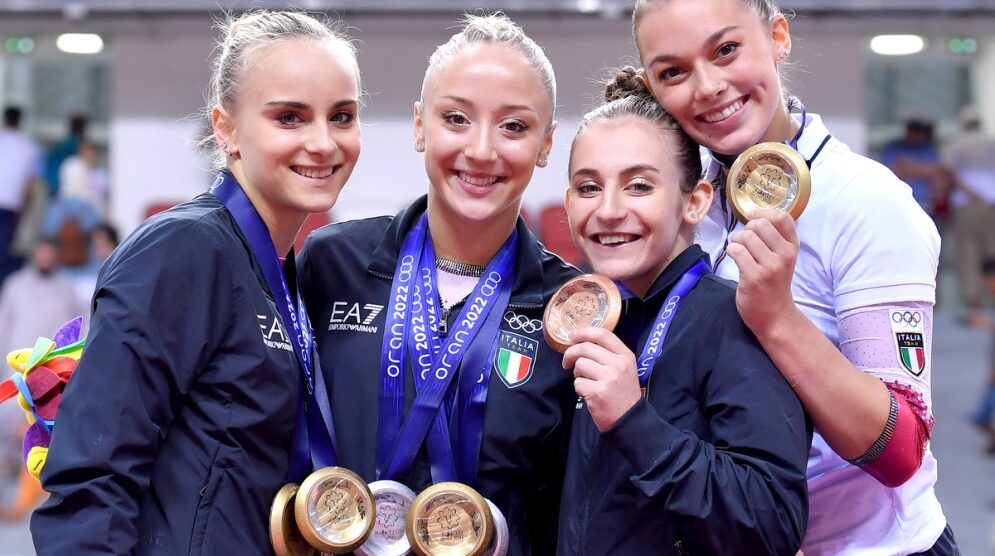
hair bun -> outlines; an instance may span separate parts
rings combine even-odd
[[[612,78],[606,82],[604,97],[605,102],[610,102],[632,96],[651,97],[642,75],[642,71],[632,66],[626,66],[616,69]]]

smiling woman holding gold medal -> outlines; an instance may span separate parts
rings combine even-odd
[[[368,555],[405,554],[551,554],[554,549],[558,504],[574,397],[568,376],[559,367],[559,356],[543,342],[542,309],[554,290],[578,272],[542,247],[518,216],[522,196],[536,168],[546,166],[554,129],[555,82],[551,65],[541,49],[504,15],[466,16],[459,32],[433,52],[414,113],[414,149],[424,155],[429,192],[396,216],[333,224],[311,234],[301,254],[302,282],[328,389],[342,463],[370,482],[378,519],[370,539],[355,552]]]
[[[606,87],[604,104],[585,115],[571,148],[566,206],[573,240],[599,275],[584,275],[565,285],[548,306],[546,323],[551,343],[564,353],[563,366],[572,372],[579,400],[574,420],[561,514],[558,555],[641,554],[794,554],[801,542],[807,516],[805,464],[811,433],[799,400],[737,314],[734,285],[711,274],[705,253],[692,242],[693,231],[712,201],[712,185],[700,180],[698,147],[648,93],[632,67],[620,69]]]
[[[803,549],[807,556],[847,554],[957,554],[957,548],[933,490],[937,465],[928,447],[933,421],[930,405],[930,355],[939,237],[933,224],[912,197],[910,189],[883,166],[854,153],[831,135],[818,115],[807,112],[799,100],[784,97],[778,71],[792,47],[787,20],[770,0],[638,0],[634,12],[634,34],[647,84],[655,98],[705,150],[704,176],[719,185],[719,198],[700,227],[700,243],[712,257],[716,274],[738,280],[737,305],[744,319],[798,395],[817,428],[809,461],[810,518]]]
[[[273,499],[287,478],[298,482],[314,467],[334,464],[334,451],[313,391],[315,369],[310,329],[298,292],[292,245],[308,213],[329,211],[360,156],[359,73],[352,44],[331,26],[300,11],[257,11],[234,17],[224,24],[212,81],[210,144],[219,173],[210,191],[146,220],[105,262],[97,282],[88,344],[62,402],[42,480],[51,497],[34,515],[31,528],[39,555],[124,554],[219,554],[272,555],[268,518]],[[331,498],[347,487],[320,489],[325,498],[301,497],[305,505],[302,523],[342,528],[341,512],[323,510]]]

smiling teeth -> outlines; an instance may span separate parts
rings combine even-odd
[[[630,242],[637,237],[630,234],[604,234],[597,236],[598,242],[603,245],[611,245]]]
[[[489,186],[495,183],[498,179],[497,177],[481,178],[474,177],[464,173],[460,172],[458,175],[461,180],[475,186]]]
[[[737,101],[720,112],[701,116],[707,123],[713,123],[724,120],[740,109],[743,105],[742,99]]]
[[[323,170],[294,166],[292,168],[295,173],[308,178],[317,179],[324,179],[334,174],[335,168],[330,168]]]

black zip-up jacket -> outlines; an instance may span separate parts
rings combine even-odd
[[[37,553],[43,556],[107,554],[175,555],[272,555],[267,520],[274,493],[284,484],[300,396],[300,373],[294,363],[295,356],[266,283],[230,213],[212,194],[203,195],[145,221],[113,254],[101,269],[93,302],[93,314],[85,351],[61,402],[42,482],[51,497],[33,516],[31,527]]]
[[[801,543],[807,522],[806,464],[812,430],[796,396],[738,315],[733,284],[707,272],[681,302],[647,386],[647,395],[605,432],[599,433],[585,405],[578,407],[574,420],[560,522],[558,554],[565,555],[721,554],[794,555]],[[660,308],[679,277],[705,254],[695,245],[682,252],[659,276],[644,299],[627,299],[616,333],[638,357]]]
[[[517,225],[519,239],[516,274],[508,308],[504,315],[498,339],[501,347],[532,359],[522,380],[504,378],[495,356],[486,404],[476,489],[501,509],[508,521],[511,540],[509,555],[553,554],[556,534],[558,507],[574,400],[571,375],[561,368],[561,356],[545,344],[541,319],[546,300],[578,271],[544,249],[520,219]],[[332,409],[340,463],[369,481],[375,480],[381,347],[395,265],[406,234],[426,208],[425,196],[394,217],[380,217],[329,225],[311,234],[299,257],[301,285],[310,314]],[[399,478],[417,493],[432,482],[424,447],[408,477]],[[410,369],[406,374],[406,414],[415,393]],[[460,308],[460,304],[447,316],[450,331]]]

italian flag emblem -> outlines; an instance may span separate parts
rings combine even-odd
[[[896,340],[898,345],[900,362],[906,370],[918,377],[925,370],[925,358],[923,336],[921,333],[896,333]]]
[[[502,330],[499,335],[497,352],[494,356],[493,367],[503,382],[510,388],[514,388],[527,382],[531,375],[533,370],[539,345],[538,341],[522,335]]]
[[[532,358],[526,355],[511,351],[505,348],[500,348],[497,358],[497,366],[499,371],[509,385],[513,385],[521,381],[527,377],[532,364]]]

